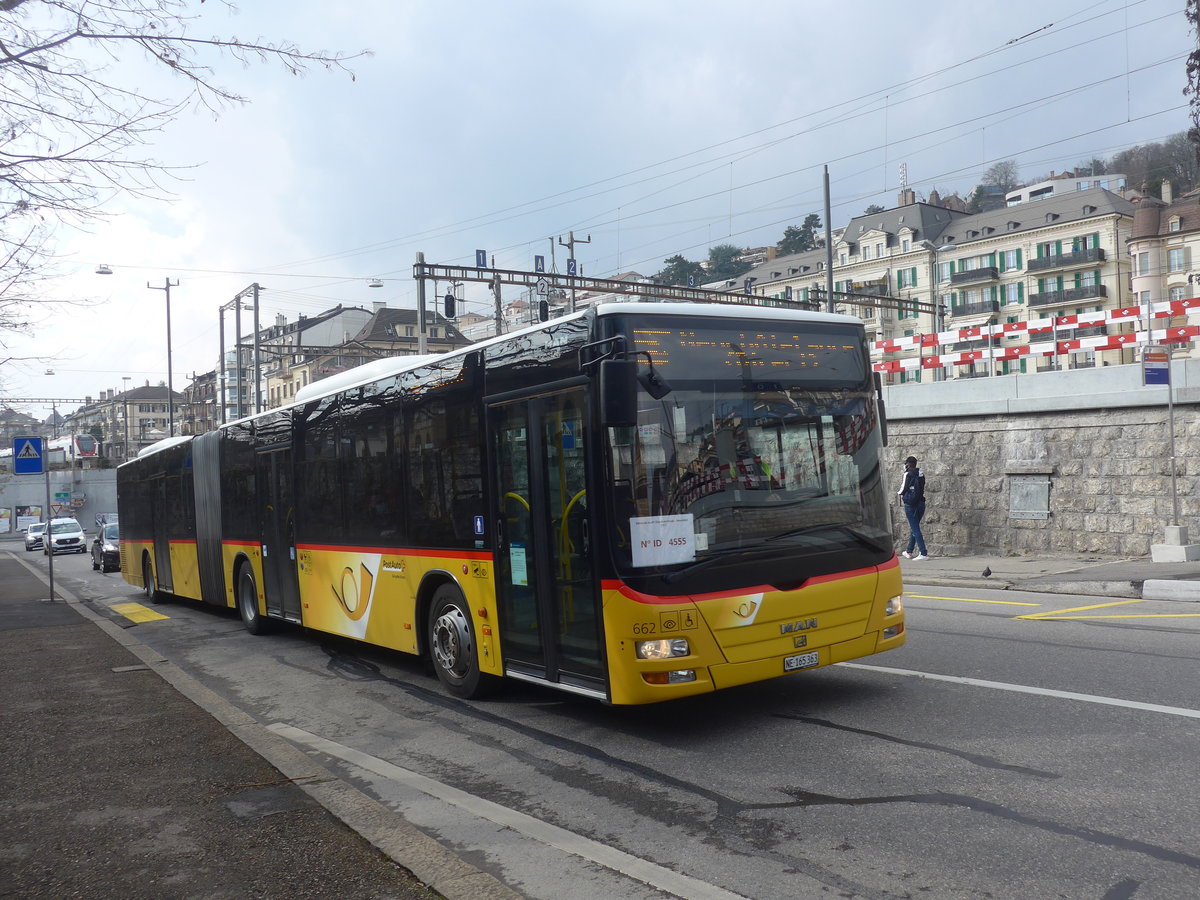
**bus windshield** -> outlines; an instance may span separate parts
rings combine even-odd
[[[850,353],[851,335],[847,329],[845,360],[835,353],[810,370],[787,363],[771,369],[772,347],[749,348],[742,335],[703,335],[711,351],[701,354],[672,343],[657,364],[673,389],[659,401],[641,393],[637,427],[609,429],[609,466],[613,489],[616,562],[623,571],[632,575],[697,570],[697,564],[732,556],[800,560],[836,552],[843,567],[849,551],[864,564],[878,564],[891,555],[892,542],[879,472],[880,439],[875,399],[865,372],[859,348]],[[738,361],[752,355],[766,360],[768,369],[756,371]],[[727,369],[726,377],[696,377]],[[783,360],[797,354],[777,354]]]

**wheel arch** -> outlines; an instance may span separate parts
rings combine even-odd
[[[466,601],[466,595],[458,581],[449,571],[442,569],[428,571],[424,576],[418,588],[415,603],[416,622],[414,624],[417,630],[418,654],[421,659],[430,659],[430,649],[428,641],[429,619],[433,598],[438,589],[446,585],[452,585]]]

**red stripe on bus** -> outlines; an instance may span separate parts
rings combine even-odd
[[[666,596],[649,595],[636,590],[617,579],[606,579],[601,582],[602,590],[613,590],[634,601],[649,605],[690,602],[743,596],[747,594],[781,592],[773,585],[755,585],[728,591]],[[814,577],[806,580],[801,589],[810,585],[832,582],[869,575],[898,565],[898,560],[894,556],[890,562],[877,566],[871,566],[849,571]]]
[[[426,557],[456,558],[482,560],[491,560],[493,555],[490,551],[420,549],[397,547],[370,547],[356,546],[296,544],[297,549],[332,552],[373,553]]]
[[[222,546],[232,546],[239,547],[237,546],[252,547],[260,547],[259,542],[254,541],[224,540],[223,539]]]

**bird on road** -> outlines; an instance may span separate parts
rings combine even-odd
[[[985,567],[981,575],[986,578],[992,576],[992,571],[989,567]]]

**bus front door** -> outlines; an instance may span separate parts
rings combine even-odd
[[[580,389],[492,406],[489,420],[496,479],[496,573],[501,639],[508,674],[576,687],[591,692],[604,690],[599,595],[595,582],[586,479],[586,396]]]
[[[265,583],[266,607],[268,614],[296,622],[302,621],[296,565],[293,486],[292,481],[291,448],[262,451],[258,456],[258,473],[260,482],[264,487],[267,502],[262,515],[262,536],[263,574]]]

